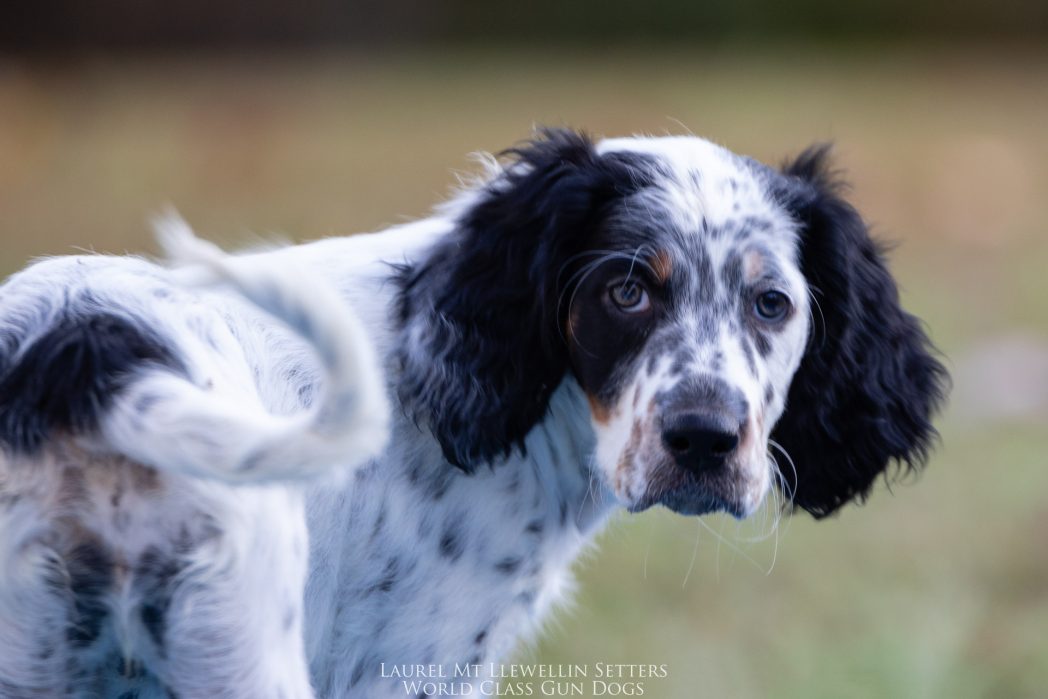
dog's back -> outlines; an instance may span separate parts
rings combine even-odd
[[[176,228],[168,245],[192,266],[175,272],[132,258],[87,257],[54,259],[33,265],[0,288],[0,586],[0,697],[166,695],[311,697],[301,640],[301,592],[306,570],[307,545],[301,494],[285,484],[364,461],[383,445],[388,417],[381,375],[353,317],[328,289],[259,260],[227,257]],[[257,375],[275,371],[290,373],[282,396],[260,394]],[[187,288],[186,284],[225,284],[224,290]]]

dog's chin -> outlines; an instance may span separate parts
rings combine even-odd
[[[722,512],[729,514],[737,519],[743,519],[751,513],[743,503],[711,493],[688,493],[674,493],[668,494],[659,499],[658,503],[676,513],[687,516],[697,516]]]
[[[754,513],[763,501],[764,493],[750,492],[749,488],[740,489],[729,485],[704,484],[690,480],[677,487],[662,491],[656,494],[650,492],[628,507],[629,512],[641,512],[659,504],[678,514],[689,516],[698,516],[722,512],[726,513],[737,519],[745,519]]]

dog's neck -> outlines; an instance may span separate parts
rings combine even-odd
[[[585,535],[601,525],[617,504],[615,496],[595,473],[593,464],[595,440],[588,403],[574,378],[566,377],[552,395],[547,416],[528,435],[525,441],[526,455],[513,457],[504,466],[508,468],[531,469],[531,475],[543,494],[556,501],[558,520],[565,519],[573,523],[578,532]],[[565,506],[567,510],[566,518],[560,511]]]
[[[417,426],[402,418],[387,454],[336,491],[318,489],[311,498],[312,573],[307,592],[307,645],[317,689],[351,685],[365,697],[404,694],[373,662],[376,658],[408,664],[439,663],[452,671],[456,663],[485,664],[505,657],[522,637],[527,637],[571,587],[570,565],[616,507],[615,497],[590,475],[594,437],[587,402],[574,380],[567,378],[553,395],[546,418],[527,435],[525,455],[515,454],[503,462],[467,475],[445,462],[433,437],[419,435]],[[444,627],[440,634],[425,633],[434,623]]]

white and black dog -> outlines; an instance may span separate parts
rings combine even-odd
[[[571,563],[613,511],[662,505],[689,516],[724,510],[741,519],[756,511],[771,488],[819,518],[866,494],[879,474],[921,466],[935,434],[931,421],[948,381],[918,320],[903,310],[881,251],[828,172],[825,149],[816,147],[779,171],[694,137],[590,139],[573,131],[551,130],[490,164],[486,174],[429,218],[382,232],[228,257],[168,220],[165,241],[183,265],[164,268],[139,259],[96,256],[50,259],[13,276],[0,293],[0,697],[403,697],[405,686],[381,672],[382,664],[479,664],[505,657],[569,588]]]

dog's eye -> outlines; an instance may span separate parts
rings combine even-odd
[[[786,317],[790,309],[790,300],[786,295],[778,291],[772,290],[761,293],[756,299],[754,305],[755,312],[759,318],[767,322],[776,322],[781,320]]]
[[[631,280],[619,280],[608,286],[608,293],[611,300],[620,310],[630,313],[637,313],[645,311],[650,307],[650,300],[647,290],[638,282]]]

